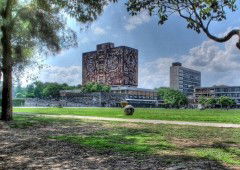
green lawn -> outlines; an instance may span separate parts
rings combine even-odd
[[[11,124],[11,128],[30,128],[32,129],[53,124],[71,129],[71,127],[92,128],[100,127],[101,130],[93,131],[95,130],[82,134],[69,130],[67,134],[57,134],[48,136],[49,140],[62,141],[68,143],[74,143],[86,148],[93,149],[97,152],[110,154],[115,153],[126,154],[126,156],[134,156],[138,157],[153,156],[159,157],[163,163],[170,164],[177,162],[210,160],[215,161],[223,165],[240,167],[240,129],[236,128],[224,128],[204,127],[169,125],[154,125],[139,123],[129,123],[105,121],[87,121],[68,119],[45,118],[23,115],[16,115],[14,120]]]
[[[119,108],[14,108],[14,112],[24,112],[41,114],[68,115],[94,116],[105,117],[120,118],[141,119],[145,119],[168,120],[185,121],[206,122],[214,122],[231,123],[240,124],[240,110],[222,110],[218,109],[206,110],[201,111],[196,109],[195,110],[191,109],[149,109],[137,108],[133,116],[125,116],[123,113],[123,109]]]
[[[224,164],[240,166],[240,129],[234,129],[206,128],[183,126],[179,126],[159,125],[161,126],[140,125],[133,128],[124,126],[123,128],[121,123],[114,125],[111,129],[99,131],[88,135],[81,135],[75,134],[55,136],[50,136],[49,138],[76,144],[86,147],[96,149],[96,151],[111,152],[118,152],[126,154],[135,154],[139,156],[148,155],[170,156],[179,155],[179,159],[183,158],[192,159],[204,159],[218,161]],[[166,161],[177,161],[173,159],[174,160],[163,160]]]

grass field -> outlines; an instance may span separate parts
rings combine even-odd
[[[69,131],[67,134],[58,134],[48,136],[49,140],[62,141],[68,143],[73,143],[83,147],[96,150],[96,152],[113,154],[114,153],[124,154],[128,156],[134,155],[138,158],[142,156],[156,156],[164,162],[170,164],[175,162],[198,161],[210,160],[215,161],[222,165],[235,166],[240,167],[240,129],[228,128],[199,127],[191,126],[167,125],[153,125],[138,123],[108,122],[89,121],[61,119],[45,118],[31,116],[31,117],[21,115],[17,115],[11,125],[12,128],[26,128],[35,129],[42,126],[46,127],[51,124],[57,124],[57,126],[64,126],[65,128],[78,127],[82,129],[86,127],[87,129],[91,128],[96,129],[96,126],[102,130],[92,130],[88,133],[83,134]]]
[[[166,120],[184,121],[203,122],[210,122],[227,123],[231,123],[240,124],[240,110],[224,110],[218,109],[220,110],[214,109],[208,110],[186,109],[149,109],[137,108],[133,116],[125,116],[123,113],[123,109],[119,108],[14,108],[14,112],[23,112],[40,114],[69,115],[92,116],[104,117],[119,118],[139,119]]]

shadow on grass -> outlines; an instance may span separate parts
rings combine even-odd
[[[160,131],[153,128],[130,128],[126,127],[104,128],[104,123],[85,122],[62,119],[56,119],[33,117],[20,117],[10,124],[14,127],[14,131],[9,130],[4,134],[0,134],[0,143],[1,149],[0,162],[4,162],[0,165],[0,169],[22,168],[25,169],[31,167],[37,168],[42,167],[47,169],[56,168],[64,168],[69,169],[73,168],[92,169],[114,168],[123,169],[150,169],[154,168],[159,169],[172,167],[176,169],[229,169],[225,164],[229,160],[229,155],[223,159],[215,156],[218,152],[214,155],[209,151],[210,153],[203,155],[210,148],[217,149],[221,146],[221,151],[228,152],[229,148],[222,148],[222,142],[211,146],[190,146],[186,148],[182,148],[170,142],[166,135],[168,129],[172,130],[171,128],[163,129]],[[236,164],[236,162],[228,162],[231,164]],[[22,136],[21,132],[28,135]],[[231,147],[234,145],[232,141]],[[192,154],[189,154],[188,149]]]
[[[113,153],[115,152],[127,155],[132,155],[136,157],[153,156],[157,157],[164,164],[168,164],[185,161],[189,161],[196,160],[204,162],[205,161],[212,161],[216,163],[221,164],[227,163],[233,165],[240,165],[239,155],[233,153],[235,148],[228,148],[223,149],[218,147],[213,144],[210,149],[208,146],[195,146],[197,145],[192,146],[182,147],[172,144],[165,136],[158,133],[155,130],[147,129],[121,128],[114,128],[116,129],[107,130],[90,134],[87,136],[83,136],[74,134],[70,135],[52,136],[49,138],[72,143],[77,144],[81,146],[93,149],[101,153]],[[220,141],[217,145],[223,145]]]

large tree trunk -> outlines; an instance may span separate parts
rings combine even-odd
[[[3,26],[1,27],[2,35],[1,41],[2,45],[2,58],[3,56],[2,63],[3,81],[2,100],[2,112],[1,119],[5,121],[8,121],[12,119],[12,107],[13,103],[12,100],[12,54],[11,35],[11,29],[12,27],[10,23],[11,23],[12,14],[11,10],[14,1],[12,0],[8,0],[7,2],[6,9],[2,12],[2,17],[5,22]]]
[[[3,36],[1,40],[3,48],[3,66],[2,70],[3,74],[3,80],[2,99],[2,114],[1,119],[7,121],[11,120],[12,118],[12,55],[11,40],[10,35],[8,32],[7,28],[3,26],[1,29],[3,34]]]

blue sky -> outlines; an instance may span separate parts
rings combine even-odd
[[[77,32],[79,47],[63,51],[59,54],[53,57],[48,57],[45,63],[49,66],[39,72],[39,79],[43,81],[48,81],[72,84],[81,84],[81,73],[82,53],[85,52],[95,50],[97,44],[107,42],[114,42],[116,46],[124,45],[139,49],[139,87],[151,88],[169,85],[169,69],[171,62],[178,61],[183,62],[186,67],[194,68],[202,72],[202,86],[211,86],[217,84],[240,85],[239,71],[240,69],[240,51],[235,46],[236,39],[233,39],[227,43],[223,44],[216,43],[210,40],[203,34],[198,34],[191,30],[187,29],[185,21],[174,14],[164,26],[158,25],[157,18],[148,16],[144,10],[140,15],[133,17],[127,13],[126,8],[123,3],[112,4],[107,7],[102,15],[93,23],[87,27],[68,19],[68,25]],[[210,31],[217,35],[223,34],[231,28],[238,27],[240,22],[239,13],[229,13],[227,21],[220,23],[213,23]]]

